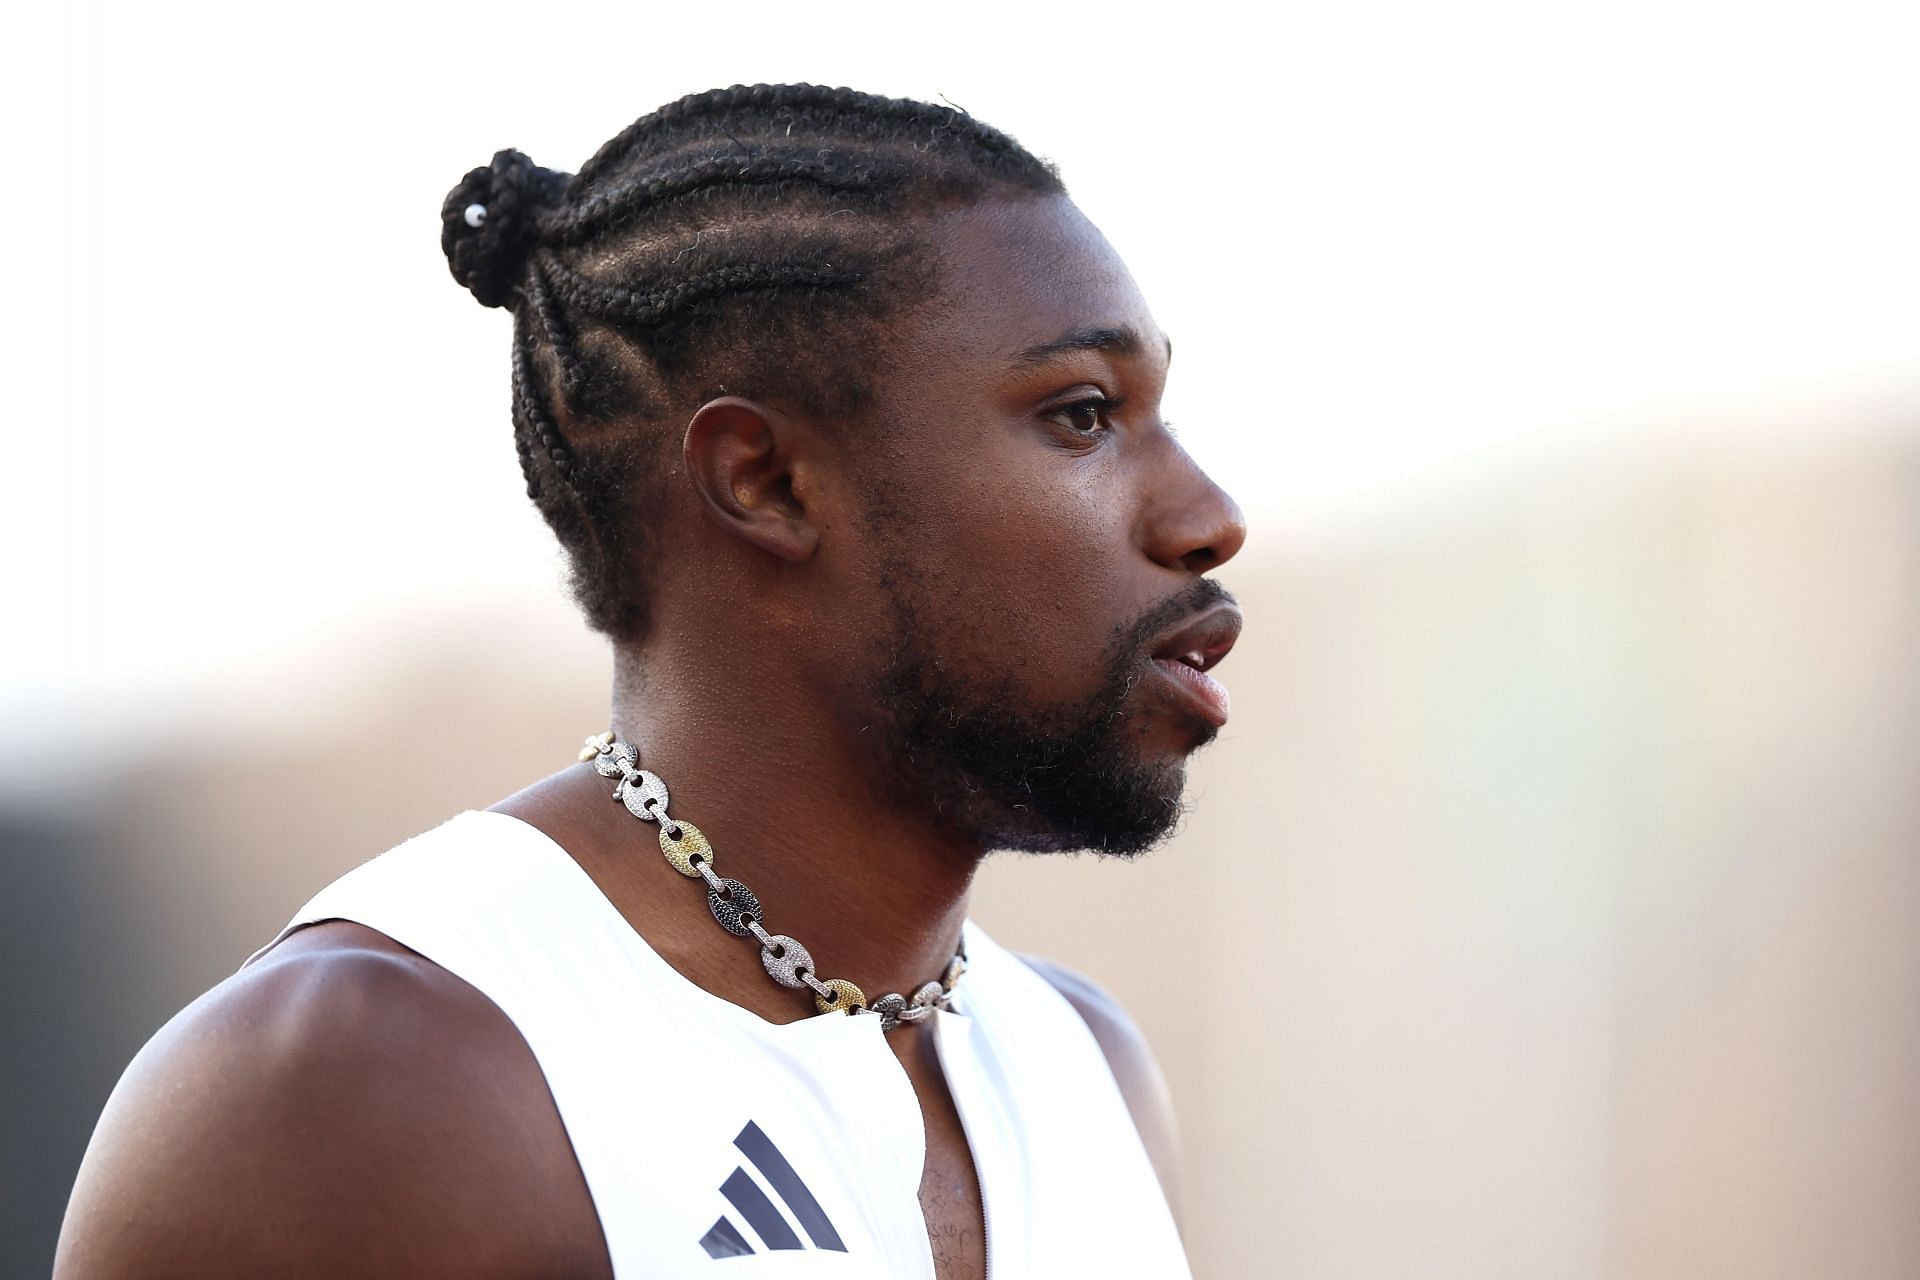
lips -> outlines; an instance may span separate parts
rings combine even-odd
[[[1230,703],[1228,691],[1224,686],[1203,672],[1174,660],[1155,658],[1154,665],[1177,689],[1178,693],[1206,720],[1217,728],[1223,726],[1229,717]]]
[[[1237,608],[1222,604],[1202,614],[1159,641],[1152,653],[1154,665],[1203,718],[1218,727],[1226,723],[1229,712],[1229,697],[1226,688],[1206,673],[1230,653],[1242,629],[1243,617]]]

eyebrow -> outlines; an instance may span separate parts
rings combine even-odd
[[[1018,367],[1042,365],[1066,355],[1085,350],[1100,350],[1123,356],[1139,355],[1146,345],[1139,332],[1130,325],[1106,327],[1087,327],[1070,330],[1054,341],[1029,347],[1015,354],[1011,363]],[[1167,337],[1165,348],[1169,363],[1172,357],[1172,342]]]

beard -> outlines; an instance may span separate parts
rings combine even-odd
[[[1102,682],[1086,697],[1057,704],[1038,703],[1011,668],[964,671],[937,641],[911,570],[896,561],[879,578],[896,618],[890,654],[876,688],[881,706],[880,777],[893,802],[925,814],[986,852],[999,849],[1035,852],[1082,850],[1122,857],[1138,856],[1172,834],[1184,813],[1185,758],[1145,758],[1135,743],[1144,724],[1136,685],[1152,675],[1147,647],[1167,627],[1230,595],[1212,579],[1203,579],[1113,631],[1100,658]],[[1217,728],[1194,717],[1194,750],[1214,740]]]

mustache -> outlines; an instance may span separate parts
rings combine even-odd
[[[1115,647],[1116,655],[1124,658],[1136,654],[1174,624],[1222,603],[1237,605],[1237,600],[1220,582],[1212,578],[1200,578],[1182,590],[1153,605],[1122,631]]]

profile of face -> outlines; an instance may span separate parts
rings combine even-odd
[[[1217,736],[1225,711],[1179,659],[1210,666],[1231,646],[1240,621],[1229,594],[1205,573],[1233,557],[1246,537],[1241,511],[1173,439],[1159,413],[1172,352],[1124,264],[1099,231],[1064,197],[993,202],[945,214],[935,222],[940,298],[896,329],[869,428],[847,459],[859,475],[858,538],[838,540],[822,574],[836,623],[824,645],[870,733],[873,771],[892,798],[986,849],[1137,854],[1166,837],[1180,819],[1187,757]]]

